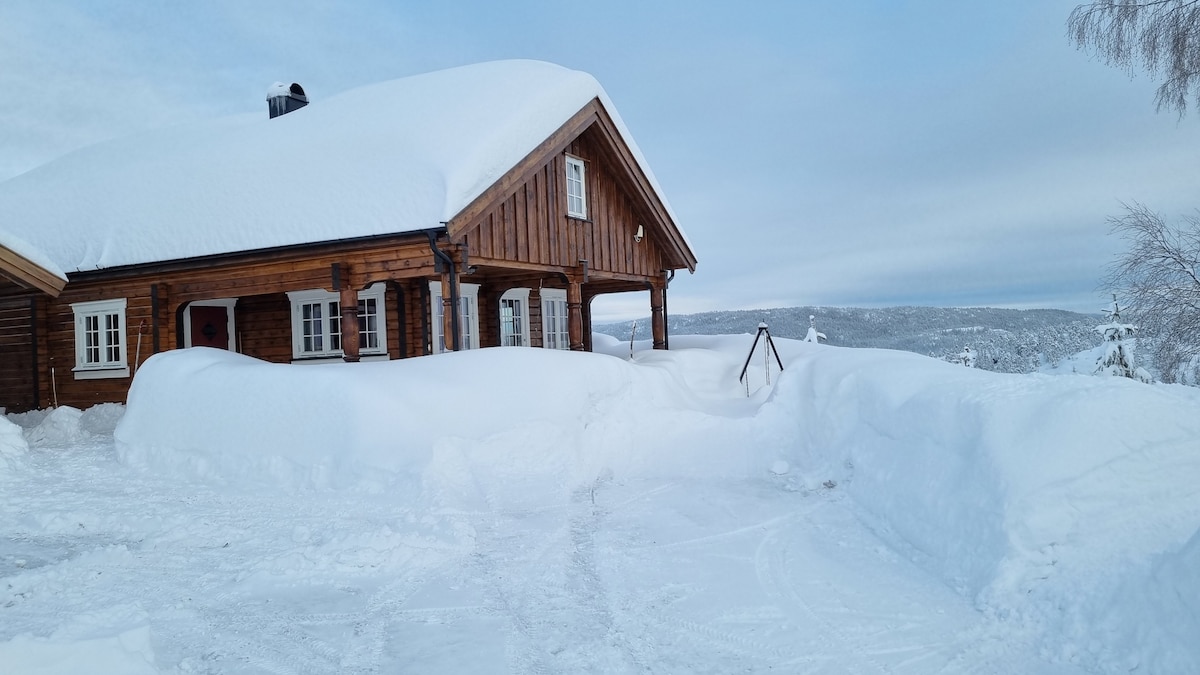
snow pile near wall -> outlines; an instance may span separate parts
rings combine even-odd
[[[1149,668],[1148,672],[1193,672],[1200,668],[1200,652],[1179,636],[1200,634],[1200,587],[1195,570],[1200,522],[1200,390],[1175,386],[1150,386],[1119,378],[1001,375],[935,362],[919,356],[885,351],[820,348],[800,353],[787,346],[793,356],[772,400],[759,415],[769,428],[793,423],[792,464],[801,468],[810,484],[830,479],[853,495],[879,529],[915,560],[932,569],[990,613],[1054,636],[1045,647],[1054,659],[1098,667]],[[1145,597],[1174,597],[1177,610],[1167,616]],[[1153,645],[1144,637],[1157,630]]]
[[[31,446],[36,447],[66,447],[86,440],[89,434],[81,429],[80,422],[83,414],[81,410],[68,406],[63,406],[49,411],[36,425],[27,430],[26,436]]]
[[[21,428],[12,422],[0,416],[0,476],[8,469],[23,455],[28,451],[28,446]]]
[[[282,490],[345,489],[415,495],[438,501],[467,499],[467,495],[502,493],[513,500],[533,500],[549,491],[571,491],[617,472],[634,475],[669,473],[738,476],[757,471],[752,452],[727,452],[739,442],[722,419],[700,411],[706,401],[742,403],[737,386],[689,388],[689,372],[707,372],[719,356],[710,351],[678,351],[665,361],[655,353],[642,356],[642,367],[603,355],[526,349],[491,349],[380,363],[330,364],[317,367],[272,364],[218,350],[195,349],[158,354],[141,366],[129,396],[128,409],[115,434],[119,456],[125,463],[217,482],[269,485]]]

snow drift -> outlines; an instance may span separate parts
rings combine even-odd
[[[891,550],[881,556],[915,563],[973,602],[981,614],[1012,637],[1032,635],[1041,659],[1094,672],[1195,672],[1200,669],[1200,615],[1200,390],[1101,377],[994,374],[904,353],[776,340],[787,369],[766,385],[761,358],[752,359],[749,387],[736,381],[753,336],[673,337],[671,352],[656,352],[596,336],[598,355],[500,347],[403,361],[307,367],[269,364],[221,351],[198,349],[157,354],[140,369],[115,437],[119,459],[142,472],[219,493],[227,488],[299,505],[312,498],[381,503],[413,520],[320,536],[307,525],[288,533],[296,549],[256,563],[250,572],[296,578],[300,568],[328,575],[404,559],[419,550],[510,557],[525,549],[492,550],[498,520],[528,528],[539,522],[569,538],[571,557],[594,545],[570,514],[604,487],[656,476],[700,495],[751,484],[754,492],[801,500],[811,494],[839,494]],[[598,584],[597,571],[568,564],[585,587]],[[836,540],[839,534],[822,521],[805,537]],[[783,554],[758,570],[769,581],[788,560]],[[138,635],[139,623],[130,620],[107,636]],[[778,520],[753,508],[761,523]],[[674,521],[686,530],[704,523]]]

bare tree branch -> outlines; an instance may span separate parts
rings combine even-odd
[[[1169,226],[1161,217],[1142,204],[1124,205],[1126,214],[1109,219],[1114,231],[1128,243],[1128,248],[1114,263],[1106,280],[1107,287],[1124,294],[1130,312],[1141,326],[1142,335],[1150,337],[1154,343],[1154,362],[1164,381],[1174,381],[1174,374],[1182,363],[1200,353],[1200,218],[1195,215],[1182,217],[1183,227]]]
[[[1186,112],[1189,103],[1200,104],[1200,0],[1098,0],[1075,7],[1067,21],[1068,36],[1078,47],[1096,55],[1108,65],[1118,67],[1132,75],[1141,67],[1154,79],[1163,78],[1156,94],[1157,110],[1176,110],[1181,118]]]

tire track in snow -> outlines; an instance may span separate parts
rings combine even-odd
[[[838,659],[850,673],[890,673],[890,669],[877,661],[855,641],[844,634],[832,623],[820,616],[797,590],[789,577],[787,562],[788,545],[784,536],[785,525],[794,522],[795,518],[788,518],[781,524],[771,528],[761,541],[754,555],[755,569],[761,588],[783,612],[815,637],[825,653],[842,655]]]

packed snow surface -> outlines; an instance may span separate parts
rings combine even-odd
[[[1108,377],[995,374],[906,353],[777,340],[785,370],[756,353],[744,383],[737,379],[754,336],[673,337],[671,352],[638,350],[596,334],[597,355],[503,347],[394,362],[297,367],[202,348],[158,354],[139,369],[128,405],[10,415],[0,426],[0,664],[18,673],[299,673],[438,672],[1200,673],[1200,390]]]
[[[544,62],[513,60],[476,64],[370,85],[327,97],[310,91],[308,106],[270,120],[266,110],[193,125],[182,125],[86,147],[0,184],[1,241],[57,273],[88,270],[298,244],[433,229],[455,216],[594,98],[599,99],[662,199],[653,175],[608,96],[593,76]]]

